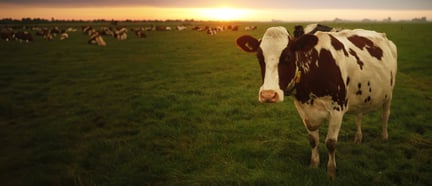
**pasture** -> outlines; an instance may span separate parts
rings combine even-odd
[[[127,40],[120,41],[104,36],[107,46],[103,47],[87,44],[88,36],[79,31],[70,33],[70,39],[60,41],[58,37],[50,41],[34,36],[34,43],[26,43],[0,41],[0,185],[366,185],[432,185],[432,46],[432,23],[325,23],[332,27],[363,28],[384,32],[398,46],[398,71],[389,125],[389,140],[385,142],[381,140],[380,112],[368,113],[363,120],[363,144],[354,144],[355,124],[353,115],[345,115],[336,152],[338,171],[336,180],[332,181],[326,175],[327,151],[324,141],[327,125],[322,124],[320,149],[321,165],[317,170],[309,168],[310,148],[305,129],[290,97],[280,104],[261,104],[257,99],[261,79],[257,60],[253,54],[246,54],[235,46],[235,39],[246,33],[259,38],[268,26],[283,25],[292,33],[295,23],[235,23],[241,26],[239,31],[225,31],[212,36],[188,29],[184,31],[146,32],[147,38],[139,39],[129,31]],[[257,25],[258,29],[254,31],[242,30],[245,25]]]

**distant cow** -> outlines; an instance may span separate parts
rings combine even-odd
[[[0,33],[1,39],[6,40],[4,41],[9,41],[14,39],[15,37],[15,35],[13,31],[11,30],[6,29],[2,29]]]
[[[105,35],[114,36],[115,35],[111,28],[107,27],[102,27],[99,32],[101,35]]]
[[[182,25],[178,25],[177,27],[176,25],[176,30],[178,31],[182,31],[187,29],[187,27]]]
[[[50,34],[54,35],[55,37],[56,35],[61,33],[60,29],[56,26],[57,27],[55,27],[50,30]]]
[[[257,28],[257,26],[247,26],[244,28],[246,31],[250,31],[258,29]]]
[[[90,39],[88,41],[89,44],[97,44],[99,46],[106,46],[106,43],[103,38],[100,34],[99,32],[95,31],[93,31],[90,36]]]
[[[68,32],[75,32],[78,30],[75,28],[70,27],[65,30]]]
[[[28,43],[33,41],[33,38],[31,33],[26,31],[19,31],[15,33],[15,38],[21,42],[25,42]]]
[[[274,103],[283,101],[285,95],[293,95],[295,106],[307,131],[310,144],[312,148],[311,167],[318,167],[320,161],[318,152],[319,136],[318,130],[322,121],[328,121],[328,131],[325,141],[329,154],[327,172],[333,179],[336,175],[336,163],[335,158],[336,146],[343,117],[345,113],[355,113],[357,118],[356,122],[357,130],[355,136],[355,142],[360,143],[362,139],[361,124],[362,114],[382,107],[382,138],[387,141],[388,137],[387,128],[392,97],[392,92],[394,88],[397,68],[397,49],[393,42],[387,39],[385,34],[361,29],[349,30],[343,30],[339,32],[318,32],[303,35],[298,38],[292,38],[284,27],[272,27],[267,29],[260,41],[251,36],[245,35],[237,39],[237,45],[245,51],[256,53],[261,69],[263,83],[259,90],[258,97],[260,102]]]
[[[235,25],[231,27],[231,30],[234,31],[238,31],[239,30],[239,26],[237,25]]]
[[[136,30],[135,33],[138,38],[145,38],[146,36],[145,31],[141,30]]]
[[[217,28],[215,28],[211,27],[213,28],[207,28],[209,29],[205,32],[209,35],[216,35],[218,31]]]
[[[90,26],[82,26],[82,32],[90,36],[94,31],[93,32],[94,29]]]
[[[155,30],[156,28],[156,31],[170,31],[173,29],[169,26],[156,26]]]
[[[64,30],[62,30],[60,36],[60,40],[64,40],[69,38],[69,34]]]
[[[47,28],[43,28],[42,31],[43,35],[42,35],[45,40],[52,40],[53,38],[53,34],[51,32],[53,31]]]
[[[127,39],[127,35],[128,29],[124,27],[120,28],[119,28],[115,31],[115,35],[116,39],[121,40],[125,40]]]

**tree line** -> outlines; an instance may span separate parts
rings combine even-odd
[[[115,25],[119,22],[195,22],[195,20],[193,19],[183,19],[185,20],[180,19],[176,19],[158,20],[133,20],[129,19],[123,20],[113,20],[115,19],[108,20],[104,19],[84,20],[74,20],[76,19],[67,20],[51,18],[52,19],[40,18],[23,18],[19,19],[7,18],[2,18],[4,19],[0,19],[0,24],[32,24],[53,23],[82,23],[86,22],[103,23],[110,23],[114,25]]]

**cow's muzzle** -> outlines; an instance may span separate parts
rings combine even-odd
[[[262,90],[261,92],[260,90],[259,96],[259,100],[260,102],[269,103],[275,103],[281,101],[277,92],[273,90]]]

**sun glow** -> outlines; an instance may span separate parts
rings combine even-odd
[[[229,8],[204,8],[199,10],[199,14],[205,19],[223,21],[229,21],[243,19],[249,14],[250,10],[245,9]]]

